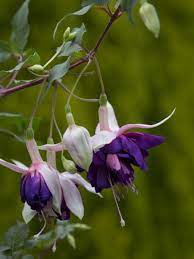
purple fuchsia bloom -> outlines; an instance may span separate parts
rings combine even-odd
[[[99,109],[99,125],[97,126],[96,133],[92,140],[94,150],[93,161],[87,173],[88,180],[94,188],[95,186],[96,192],[100,192],[104,189],[108,188],[112,189],[121,219],[121,225],[124,226],[124,221],[122,217],[118,206],[118,202],[114,188],[115,185],[128,186],[134,190],[134,166],[138,167],[145,172],[148,168],[146,159],[149,155],[149,149],[156,147],[164,142],[164,137],[138,132],[129,132],[127,131],[136,128],[143,128],[147,129],[156,127],[162,124],[172,116],[175,110],[166,118],[160,122],[154,125],[138,124],[128,124],[120,128],[119,126],[112,106],[107,101],[107,105],[101,105]]]
[[[49,211],[49,214],[54,210],[60,213],[60,210],[62,193],[60,185],[58,173],[57,174],[56,170],[43,161],[38,150],[37,145],[34,139],[30,139],[25,142],[32,161],[32,166],[28,167],[17,161],[13,161],[15,164],[10,163],[0,159],[0,164],[14,171],[22,174],[21,182],[20,187],[21,200],[25,203],[24,208],[22,214],[25,222],[28,223],[37,213],[41,213],[41,214],[45,211]]]

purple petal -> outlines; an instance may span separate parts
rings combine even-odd
[[[122,144],[121,139],[122,138],[118,137],[109,144],[105,146],[104,145],[103,151],[108,154],[116,154],[121,152],[123,148],[122,149]]]
[[[159,145],[163,143],[165,140],[164,138],[160,136],[154,135],[143,133],[137,133],[133,132],[135,133],[130,133],[126,134],[127,137],[131,139],[135,140],[136,143],[140,148],[145,149],[149,149]]]
[[[137,144],[135,144],[132,140],[128,139],[124,136],[121,136],[121,138],[123,149],[124,150],[130,154],[130,155],[134,157],[135,161],[139,167],[143,170],[146,170],[147,168],[145,163],[144,158],[142,154],[140,149]]]

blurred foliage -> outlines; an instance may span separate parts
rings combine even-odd
[[[121,206],[126,222],[126,227],[121,230],[115,210],[111,191],[104,192],[104,199],[97,199],[83,192],[86,213],[84,221],[92,227],[92,231],[77,236],[79,248],[75,251],[68,247],[66,243],[61,243],[58,250],[51,258],[130,259],[173,259],[194,259],[194,234],[193,230],[194,220],[194,208],[192,204],[194,193],[193,184],[194,154],[193,147],[194,141],[191,137],[193,133],[194,117],[192,110],[194,91],[194,59],[192,55],[194,51],[194,2],[172,1],[153,1],[157,9],[161,22],[161,35],[157,41],[144,27],[138,15],[138,4],[134,12],[135,25],[131,26],[126,15],[115,24],[98,54],[109,99],[114,106],[121,125],[130,122],[142,122],[151,123],[159,120],[167,115],[176,105],[177,111],[174,117],[164,125],[148,132],[164,135],[167,143],[153,151],[149,159],[150,170],[147,174],[136,171],[136,184],[139,190],[138,196],[130,192],[124,193],[125,199],[121,201]],[[57,47],[57,43],[52,40],[52,34],[57,21],[66,14],[79,9],[80,1],[45,0],[41,1],[31,1],[31,10],[30,17],[31,31],[29,47],[36,49],[40,55],[43,62],[47,61]],[[1,167],[1,189],[0,202],[1,206],[0,223],[0,235],[2,236],[9,226],[15,222],[16,218],[21,218],[22,204],[19,197],[19,176]],[[104,14],[96,10],[92,10],[83,18],[71,17],[66,20],[61,30],[71,24],[78,27],[84,22],[88,31],[85,36],[85,45],[89,48],[94,45],[107,20]],[[20,113],[29,118],[38,88],[35,87],[0,100],[0,112]],[[97,105],[81,103],[77,101],[72,101],[72,108],[78,123],[88,127],[93,134],[97,121]],[[19,160],[29,164],[29,158],[22,143],[16,142],[0,134],[0,157]],[[1,39],[6,39],[10,33],[10,19],[22,1],[18,0],[0,0],[0,25]],[[49,129],[50,107],[50,95],[48,95],[37,114],[43,118],[36,137],[44,143],[47,138]],[[83,77],[77,92],[80,96],[89,97],[98,97],[99,91],[99,83],[96,76]],[[65,129],[64,105],[67,96],[61,91],[58,96],[56,116],[61,129]],[[72,74],[64,82],[71,87],[76,77]],[[4,123],[0,121],[0,127],[4,127]],[[37,223],[35,231],[41,226]]]

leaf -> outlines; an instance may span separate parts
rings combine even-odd
[[[75,250],[76,248],[76,242],[74,236],[70,234],[67,235],[67,240],[71,247]]]
[[[28,225],[27,225],[23,223],[18,222],[18,223],[10,228],[6,233],[4,239],[5,245],[9,246],[10,247],[12,251],[17,251],[15,250],[21,247],[22,247],[25,241],[28,237],[29,231]]]
[[[77,44],[70,41],[69,40],[66,44],[65,42],[65,45],[63,45],[60,51],[59,57],[64,56],[70,56],[74,53],[76,53],[80,51],[81,50],[83,49]]]
[[[103,5],[108,4],[110,0],[85,0],[82,4],[82,6],[86,7],[86,6],[94,4],[99,5]]]
[[[132,13],[133,8],[137,1],[138,0],[122,0],[121,2],[121,6],[122,10],[127,12],[128,14],[128,16],[131,22],[133,22]]]
[[[0,245],[0,253],[10,250],[10,246]],[[1,258],[1,257],[0,256],[0,258]]]
[[[53,81],[61,79],[65,74],[67,74],[68,71],[70,66],[70,58],[68,58],[64,63],[56,65],[51,69],[50,74],[48,81],[49,82],[49,86],[51,85]]]
[[[53,38],[55,39],[58,28],[61,24],[67,17],[74,16],[80,16],[84,15],[91,9],[93,5],[92,4],[90,5],[84,6],[83,8],[75,12],[65,15],[57,24],[54,30],[53,34]]]
[[[30,32],[30,27],[28,22],[29,8],[29,4],[30,0],[26,0],[14,16],[12,20],[12,26],[11,43],[12,43],[14,48],[16,48],[17,51],[22,52],[24,49],[27,43],[29,34]]]
[[[25,64],[26,67],[32,66],[40,63],[40,56],[39,55],[36,51],[26,59]]]
[[[86,28],[84,24],[82,24],[80,28],[74,28],[72,32],[76,32],[76,36],[74,40],[74,43],[76,43],[80,45],[82,43],[82,39],[85,32],[86,32]]]
[[[4,41],[1,41],[0,39],[0,63],[4,62],[5,61],[10,58],[11,54],[11,50],[8,42]]]
[[[31,255],[24,255],[24,257],[23,255],[21,259],[33,259],[35,258]]]

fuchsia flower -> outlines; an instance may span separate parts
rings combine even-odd
[[[26,140],[26,145],[30,156],[32,161],[32,165],[28,168],[20,162],[14,161],[15,164],[10,163],[0,159],[0,164],[18,173],[21,173],[22,175],[20,187],[21,200],[25,203],[22,215],[27,224],[34,216],[37,212],[40,213],[49,207],[54,208],[53,209],[59,213],[61,213],[61,203],[62,193],[58,174],[56,170],[43,161],[40,155],[38,150],[37,145],[34,139]]]
[[[148,150],[161,144],[164,142],[164,138],[160,136],[157,136],[145,133],[133,132],[127,132],[134,128],[143,128],[147,129],[156,127],[160,125],[170,118],[173,115],[174,111],[166,118],[160,122],[154,125],[136,124],[129,124],[119,127],[113,108],[108,102],[107,104],[99,107],[99,124],[97,127],[95,136],[92,139],[94,150],[93,160],[88,172],[88,179],[97,192],[101,192],[104,188],[109,188],[113,185],[118,184],[132,186],[134,179],[134,165],[145,171],[148,167],[147,166],[146,159],[149,155]]]
[[[175,110],[166,118],[160,122],[154,125],[138,124],[129,124],[125,125],[120,128],[119,126],[112,106],[107,101],[106,105],[101,105],[99,109],[99,124],[97,127],[95,136],[91,139],[94,150],[93,161],[87,173],[87,177],[91,184],[96,190],[96,192],[100,192],[104,189],[108,188],[112,189],[113,194],[120,218],[121,226],[125,226],[125,222],[121,214],[118,203],[119,199],[115,189],[115,185],[128,186],[135,190],[133,185],[134,179],[134,166],[138,167],[143,170],[147,170],[147,166],[146,159],[149,155],[148,150],[161,144],[164,142],[164,138],[160,136],[157,136],[145,133],[133,132],[129,132],[127,131],[136,128],[143,128],[147,129],[157,127],[169,119],[174,114]]]

